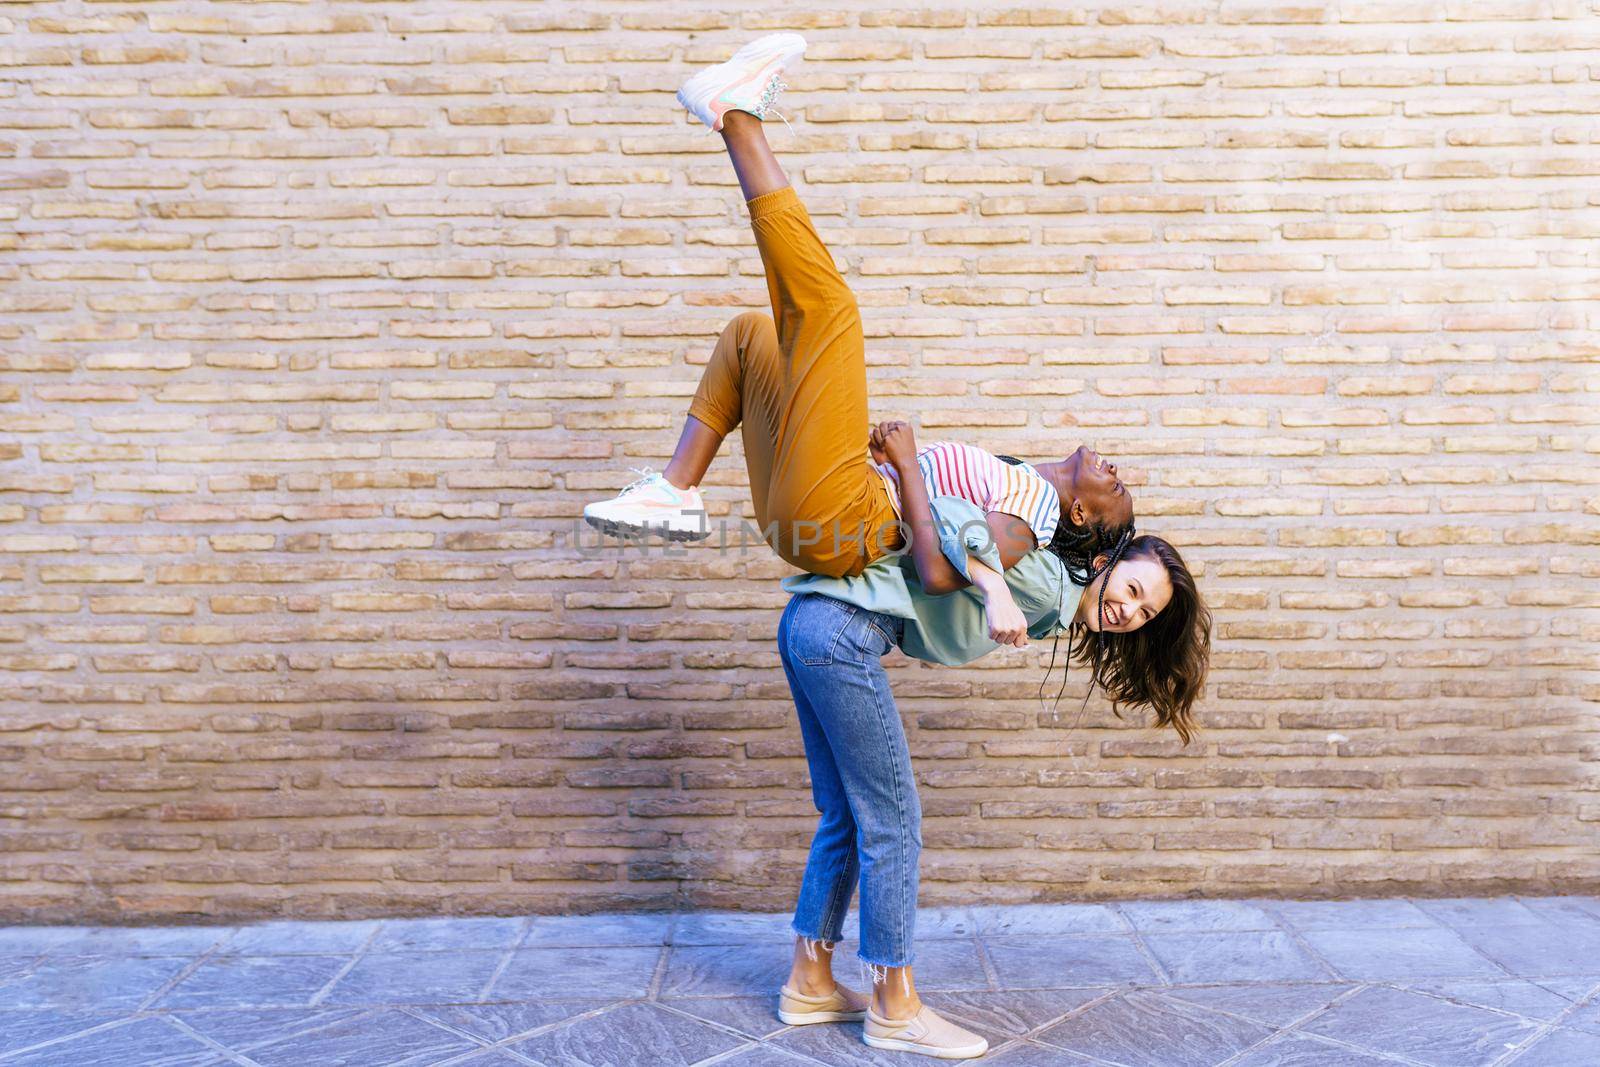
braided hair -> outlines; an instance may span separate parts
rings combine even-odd
[[[1109,572],[1122,558],[1135,535],[1134,521],[1115,526],[1095,519],[1083,526],[1073,525],[1063,508],[1050,543],[1042,547],[1058,557],[1062,563],[1066,578],[1086,589],[1103,573]],[[1074,635],[1069,629],[1069,646],[1064,664],[1061,685],[1051,709],[1057,706],[1067,683],[1067,675],[1074,656],[1083,659],[1087,648],[1074,649]],[[1103,647],[1105,629],[1104,596],[1106,583],[1101,584],[1098,607],[1101,630],[1083,634],[1085,645],[1092,640]],[[1050,662],[1041,681],[1039,694],[1042,703],[1046,683],[1053,670],[1059,643],[1060,623],[1059,617],[1053,639]],[[998,455],[999,459],[1013,465],[1021,465],[1024,461],[1008,455]],[[1091,676],[1089,692],[1085,696],[1085,705],[1101,671],[1095,670]],[[1103,648],[1096,648],[1095,666],[1104,658]],[[1101,567],[1095,567],[1095,558],[1105,555],[1106,561]]]
[[[1125,550],[1127,541],[1134,535],[1134,524],[1115,525],[1096,519],[1082,526],[1074,525],[1063,509],[1051,540],[1048,544],[1040,546],[1058,557],[1065,567],[1067,575],[1075,584],[1087,587],[1098,575],[1093,562],[1097,555],[1109,552],[1120,542]],[[1021,465],[1025,462],[1010,455],[997,455],[998,459],[1013,465]]]

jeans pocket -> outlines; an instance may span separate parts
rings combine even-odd
[[[837,642],[854,617],[857,610],[850,605],[827,596],[811,594],[804,597],[805,602],[798,606],[788,628],[788,651],[795,660],[804,665],[813,666],[832,664]]]

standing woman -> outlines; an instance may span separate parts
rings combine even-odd
[[[907,740],[881,658],[895,646],[914,658],[949,665],[968,663],[1003,645],[1068,633],[1068,660],[1089,668],[1090,686],[1101,685],[1119,706],[1152,708],[1157,725],[1172,725],[1187,742],[1207,668],[1210,617],[1177,550],[1157,536],[1128,537],[1088,561],[1089,576],[1081,584],[1070,574],[1070,562],[1048,548],[1034,549],[1004,571],[978,508],[964,499],[944,495],[931,500],[911,487],[906,500],[913,542],[936,545],[936,552],[877,560],[856,577],[792,576],[782,583],[793,594],[780,620],[777,636],[781,661],[797,708],[819,820],[809,852],[792,926],[796,939],[790,976],[780,992],[779,1015],[788,1024],[864,1019],[864,1041],[874,1047],[969,1059],[987,1050],[985,1039],[941,1017],[919,999],[912,974],[922,815]],[[859,958],[869,965],[873,986],[871,1002],[834,981],[831,958],[858,880],[861,893]],[[916,454],[909,426],[893,422],[873,434],[908,487],[915,486]],[[1004,594],[1021,616],[995,624],[988,605]]]

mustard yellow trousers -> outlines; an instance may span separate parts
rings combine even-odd
[[[754,506],[762,536],[780,557],[807,572],[836,577],[858,575],[867,564],[904,544],[902,531],[885,482],[872,464],[868,448],[868,402],[863,334],[857,304],[791,186],[748,200],[752,225],[766,274],[772,313],[750,312],[737,316],[721,333],[688,412],[723,437],[740,426]]]

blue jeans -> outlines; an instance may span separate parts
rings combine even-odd
[[[781,659],[796,706],[812,782],[813,802],[821,815],[811,846],[792,926],[798,936],[837,942],[859,876],[861,897],[859,958],[885,967],[911,964],[921,845],[921,811],[906,738],[881,659],[902,637],[903,620],[815,593],[793,596],[781,616],[777,637]]]

